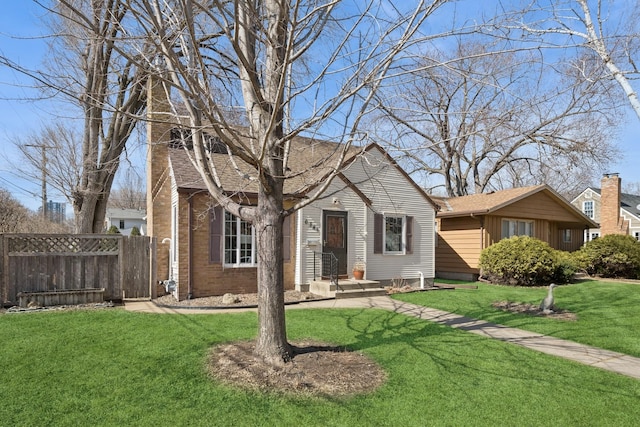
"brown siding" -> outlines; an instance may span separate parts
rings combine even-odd
[[[465,217],[463,218],[454,218],[438,219],[438,241],[435,252],[436,264],[436,273],[446,272],[465,273],[477,273],[477,265],[481,249],[483,234],[481,230],[480,221],[478,218]]]
[[[561,222],[575,222],[577,217],[558,204],[558,202],[548,195],[542,192],[539,192],[496,211],[493,214],[497,216],[516,218],[533,218]]]

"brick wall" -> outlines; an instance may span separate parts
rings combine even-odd
[[[225,268],[222,264],[210,262],[210,233],[209,210],[214,202],[206,192],[196,193],[179,193],[179,215],[180,219],[179,238],[179,274],[178,293],[179,299],[187,299],[189,291],[189,274],[190,274],[192,298],[219,295],[227,293],[256,293],[257,287],[256,268]],[[292,235],[289,242],[292,257],[289,261],[284,263],[284,274],[285,290],[295,289],[294,278],[294,248],[295,244],[294,227],[292,227]],[[191,217],[192,231],[189,237],[189,216]],[[189,270],[189,254],[191,250],[191,270]],[[189,243],[191,237],[191,249]]]
[[[601,199],[600,222],[601,235],[614,234],[628,234],[628,223],[620,215],[621,178],[616,174],[605,174],[602,179],[601,184]]]
[[[172,126],[168,100],[163,85],[156,79],[150,78],[148,82],[147,115],[147,157],[146,161],[147,179],[147,234],[156,237],[158,242],[156,276],[158,280],[168,280],[169,260],[169,245],[162,243],[163,239],[171,237],[171,188],[168,167],[168,143]]]

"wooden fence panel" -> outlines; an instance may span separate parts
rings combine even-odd
[[[149,238],[140,236],[133,236],[123,241],[123,252],[128,255],[123,257],[122,270],[122,285],[124,298],[151,298],[150,265],[150,242]]]
[[[19,292],[48,292],[104,288],[104,300],[119,300],[123,298],[151,298],[150,265],[152,256],[149,236],[129,237],[117,235],[46,235],[24,234],[0,234],[0,297],[3,304],[16,304]]]

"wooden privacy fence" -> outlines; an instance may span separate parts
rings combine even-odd
[[[21,295],[32,293],[61,293],[70,291],[89,292],[104,288],[103,297],[105,301],[120,300],[124,298],[150,298],[152,280],[150,267],[155,240],[146,236],[97,235],[33,234],[0,234],[0,253],[2,257],[0,268],[0,292],[4,306],[17,304]]]

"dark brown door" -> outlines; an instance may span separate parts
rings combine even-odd
[[[347,275],[347,212],[333,211],[323,211],[323,253],[333,253],[338,261],[338,275]]]

